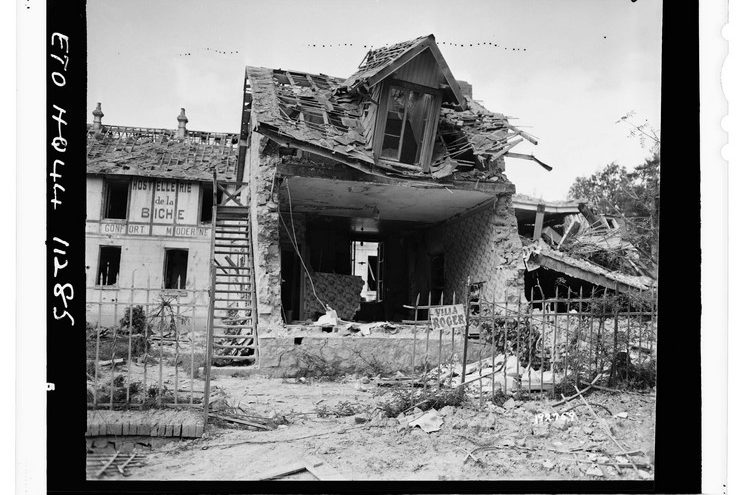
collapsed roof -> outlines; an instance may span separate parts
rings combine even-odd
[[[537,144],[535,138],[511,125],[504,115],[490,111],[463,94],[438,49],[433,34],[370,51],[354,74],[346,79],[321,74],[257,67],[246,67],[242,138],[247,138],[248,130],[254,130],[280,143],[331,158],[369,174],[419,178],[443,179],[447,177],[461,179],[505,181],[503,157],[510,156],[535,160],[546,169],[551,169],[530,155],[511,153],[511,149],[524,140]],[[375,85],[398,71],[406,64],[420,64],[428,62],[439,68],[442,78],[438,82],[443,96],[430,168],[424,172],[420,167],[380,160],[373,151],[372,136],[374,126],[369,115],[371,107],[376,104],[374,97]]]
[[[98,126],[88,125],[86,154],[88,174],[123,175],[171,179],[184,179],[200,181],[212,181],[212,170],[217,170],[218,179],[228,181],[236,180],[238,159],[238,134],[195,131],[189,131],[181,138],[177,130],[118,126]]]
[[[594,213],[585,200],[546,201],[521,194],[515,194],[513,201],[519,224],[538,225],[539,231],[534,231],[533,238],[522,237],[524,248],[524,260],[529,271],[542,267],[613,290],[645,290],[656,285],[656,263],[643,257],[633,244],[624,239],[624,225],[621,219]]]
[[[532,270],[540,266],[609,289],[624,292],[646,290],[656,287],[656,281],[651,277],[642,275],[636,276],[628,275],[616,270],[611,270],[585,259],[573,256],[552,248],[544,240],[540,239],[524,248],[524,259],[528,270]]]

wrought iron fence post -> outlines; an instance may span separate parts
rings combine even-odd
[[[467,277],[466,291],[464,303],[465,319],[465,325],[463,343],[463,357],[461,377],[461,384],[465,383],[465,376],[467,359],[468,343],[468,336],[471,307],[470,298],[470,276]]]

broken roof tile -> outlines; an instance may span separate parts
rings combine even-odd
[[[87,135],[87,174],[122,175],[203,181],[212,181],[212,171],[216,169],[219,180],[235,180],[237,171],[238,135],[230,133],[219,133],[190,130],[186,138],[178,138],[174,130],[165,129],[116,126],[104,126],[99,133],[89,125]]]

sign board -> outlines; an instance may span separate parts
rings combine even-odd
[[[163,180],[135,179],[131,181],[129,222],[139,222],[168,225],[185,224],[193,225],[198,223],[200,188],[198,183]]]
[[[131,181],[128,202],[128,211],[127,220],[107,220],[86,222],[86,232],[114,236],[154,236],[209,239],[211,235],[211,225],[200,222],[200,202],[202,194],[200,183],[169,180],[135,178]]]
[[[465,306],[462,304],[431,307],[429,310],[429,319],[433,330],[456,331],[464,331],[466,324]]]

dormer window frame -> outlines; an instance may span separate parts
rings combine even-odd
[[[442,99],[442,90],[392,78],[383,81],[379,99],[375,126],[373,145],[374,156],[380,161],[391,165],[429,173],[439,120],[439,116]],[[426,112],[427,118],[426,126],[423,133],[418,162],[412,165],[400,162],[394,159],[381,157],[387,121],[389,101],[392,88],[397,88],[431,95],[428,108]]]

